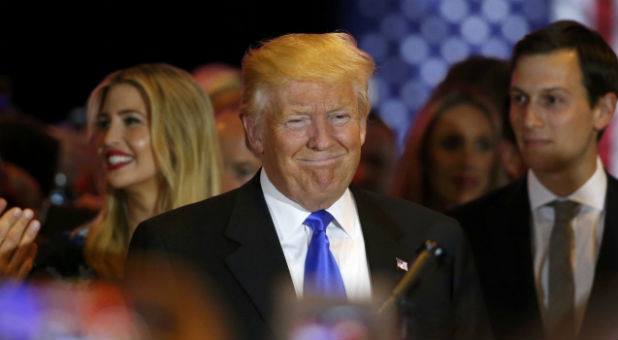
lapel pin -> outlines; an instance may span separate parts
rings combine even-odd
[[[396,264],[398,268],[404,270],[404,271],[408,271],[408,264],[407,262],[403,260],[398,257],[396,257]]]

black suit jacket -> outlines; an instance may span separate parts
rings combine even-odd
[[[282,289],[294,295],[293,285],[279,241],[261,189],[258,173],[254,178],[239,189],[159,215],[139,225],[132,239],[129,254],[129,262],[141,251],[156,251],[188,261],[219,295],[237,323],[239,336],[251,338],[272,338],[277,327],[273,315],[275,289]],[[488,336],[489,328],[473,259],[463,233],[455,220],[406,201],[380,196],[351,187],[361,223],[372,282],[387,277],[391,290],[405,273],[396,267],[396,256],[412,264],[419,246],[427,239],[437,241],[446,251],[439,265],[429,269],[418,284],[409,292],[405,309],[408,336],[427,338],[475,338]]]
[[[526,176],[515,183],[487,195],[473,202],[454,209],[447,213],[459,220],[467,234],[474,251],[477,266],[494,335],[498,338],[544,338],[543,326],[534,281],[531,230],[531,215]],[[605,205],[606,211],[604,231],[589,302],[579,336],[583,339],[600,338],[618,338],[618,182],[608,174],[608,186]]]

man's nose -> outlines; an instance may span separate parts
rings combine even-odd
[[[528,104],[524,109],[523,115],[524,125],[525,127],[529,128],[542,126],[543,125],[542,121],[539,117],[539,113],[535,106],[532,104]]]
[[[315,150],[323,150],[327,149],[331,146],[333,142],[332,131],[332,126],[329,125],[327,119],[323,118],[319,118],[312,121],[310,129],[310,136],[308,144],[309,147]]]

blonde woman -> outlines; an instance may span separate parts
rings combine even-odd
[[[166,64],[144,64],[115,72],[106,77],[92,92],[88,101],[88,120],[92,140],[96,146],[100,161],[105,169],[105,197],[103,209],[93,224],[88,228],[83,251],[85,266],[63,266],[61,275],[79,275],[87,267],[96,277],[115,280],[122,277],[126,254],[131,236],[140,222],[168,210],[218,194],[220,190],[220,156],[212,107],[209,99],[200,86],[187,72]]]

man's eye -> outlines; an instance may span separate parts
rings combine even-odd
[[[560,98],[559,98],[555,96],[549,95],[544,98],[544,103],[552,105],[557,104],[560,102]]]
[[[331,121],[336,125],[342,125],[346,123],[351,119],[351,115],[346,113],[338,113],[331,116]]]
[[[521,94],[512,94],[511,97],[511,102],[516,103],[523,103],[527,100],[526,96],[525,96]]]
[[[300,128],[304,127],[308,125],[310,121],[308,118],[291,118],[285,121],[285,126],[291,128]]]

